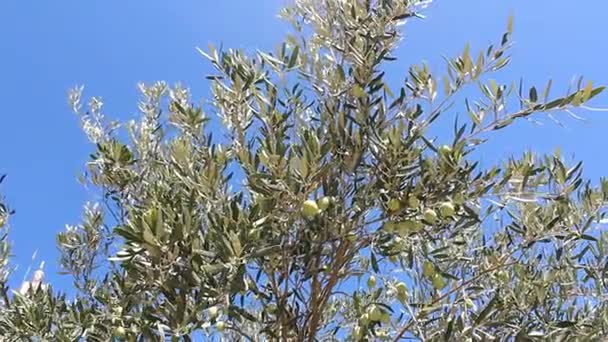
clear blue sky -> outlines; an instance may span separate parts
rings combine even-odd
[[[20,280],[29,264],[32,253],[38,249],[37,261],[46,260],[49,279],[64,286],[68,279],[57,276],[55,235],[67,223],[78,223],[83,202],[94,198],[76,181],[92,149],[81,132],[77,119],[69,110],[66,99],[67,89],[84,83],[86,95],[99,95],[105,100],[107,116],[120,119],[132,119],[136,113],[137,83],[165,80],[171,83],[179,81],[190,87],[198,99],[208,95],[208,85],[203,77],[212,70],[195,50],[196,46],[206,47],[209,42],[237,48],[254,49],[271,49],[283,37],[286,26],[276,18],[277,11],[287,0],[160,1],[156,0],[106,1],[61,0],[48,1],[2,0],[0,6],[0,172],[9,174],[1,190],[17,213],[13,218],[11,235],[16,261],[20,266],[15,279]],[[497,79],[503,81],[518,80],[521,75],[529,82],[544,85],[550,76],[554,79],[554,90],[564,91],[572,76],[583,74],[592,78],[596,84],[608,84],[608,69],[606,65],[608,22],[605,18],[608,2],[595,0],[537,0],[533,1],[439,0],[424,12],[428,19],[405,25],[406,38],[399,51],[400,60],[391,66],[391,79],[401,79],[410,64],[426,60],[434,67],[443,71],[441,55],[456,55],[469,40],[473,51],[499,39],[510,13],[515,15],[513,62]],[[594,179],[608,174],[608,156],[605,151],[608,113],[586,112],[587,122],[578,122],[560,113],[566,128],[561,128],[547,119],[541,128],[526,122],[496,136],[485,150],[484,162],[491,163],[530,148],[548,152],[559,146],[564,154],[573,154],[585,162],[587,176]],[[595,106],[608,107],[608,93],[594,101]],[[462,113],[462,106],[456,106],[454,111]]]

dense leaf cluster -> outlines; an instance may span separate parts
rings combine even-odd
[[[412,66],[396,88],[388,85],[384,65],[395,62],[394,51],[401,38],[401,26],[428,3],[418,0],[300,0],[280,13],[295,29],[275,51],[247,55],[242,51],[200,50],[217,71],[208,77],[212,96],[203,106],[192,102],[187,89],[162,83],[141,87],[140,120],[121,124],[105,120],[100,99],[93,98],[83,114],[79,88],[69,98],[95,148],[83,179],[100,193],[99,203],[86,205],[82,222],[57,235],[63,269],[73,277],[76,294],[72,299],[42,286],[19,295],[8,290],[8,246],[4,239],[0,253],[0,333],[6,340],[103,341],[114,339],[132,341],[193,340],[223,336],[226,340],[359,341],[412,339],[430,341],[550,340],[555,341],[597,341],[608,335],[607,235],[601,226],[608,197],[608,182],[602,180],[598,188],[581,177],[581,163],[570,165],[559,155],[540,156],[528,153],[495,166],[479,165],[474,152],[498,130],[535,115],[563,112],[582,105],[604,90],[581,80],[563,96],[551,95],[551,82],[542,90],[492,80],[491,74],[508,66],[512,20],[497,44],[475,53],[467,44],[461,54],[447,59],[444,76],[424,64]],[[454,133],[433,137],[433,126],[442,118],[454,121]],[[465,87],[479,87],[478,98],[462,98]],[[467,115],[457,121],[451,115],[459,104]],[[0,205],[0,225],[5,224],[9,211]]]

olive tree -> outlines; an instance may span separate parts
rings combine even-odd
[[[401,39],[404,22],[417,19],[427,0],[298,0],[280,13],[294,28],[276,51],[248,54],[239,50],[199,50],[217,72],[207,77],[212,95],[205,101],[192,100],[187,88],[160,83],[141,86],[140,120],[116,123],[104,117],[101,99],[92,98],[83,110],[80,87],[72,92],[69,99],[94,147],[83,181],[99,192],[99,202],[86,205],[82,222],[57,235],[62,267],[73,278],[74,292],[68,297],[48,287],[15,294],[3,287],[0,333],[13,339],[92,340],[194,340],[218,338],[236,341],[367,341],[385,340],[464,341],[509,340],[589,341],[608,336],[607,234],[600,229],[608,199],[608,183],[583,180],[581,163],[571,163],[560,156],[525,153],[496,165],[479,165],[475,152],[497,132],[517,121],[565,113],[584,104],[604,89],[581,79],[561,96],[552,95],[551,82],[540,88],[493,80],[491,74],[508,66],[512,19],[495,44],[477,51],[467,44],[460,54],[445,59],[445,73],[423,64],[409,66],[406,75],[385,75],[386,65],[397,62],[394,52]],[[433,127],[440,121],[453,120],[454,131],[435,136]]]

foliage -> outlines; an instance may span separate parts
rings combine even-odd
[[[551,96],[551,81],[542,92],[519,84],[501,84],[488,77],[508,65],[512,20],[498,43],[476,53],[467,44],[460,55],[446,59],[446,75],[438,75],[425,64],[411,66],[399,87],[389,87],[383,66],[395,62],[394,52],[402,36],[401,26],[428,3],[418,0],[300,0],[280,13],[295,28],[278,50],[247,55],[241,51],[200,50],[218,72],[209,76],[212,96],[206,109],[192,101],[187,89],[162,83],[141,87],[140,121],[116,123],[105,120],[100,99],[93,99],[83,114],[80,88],[69,97],[96,149],[87,165],[86,181],[101,193],[101,203],[86,205],[83,223],[58,234],[62,267],[73,277],[76,294],[71,300],[49,288],[13,295],[3,284],[0,334],[8,339],[57,340],[192,340],[200,336],[224,336],[227,340],[348,341],[417,339],[426,341],[539,340],[598,340],[608,335],[607,234],[600,229],[608,196],[608,182],[603,180],[598,188],[582,178],[582,163],[569,166],[559,154],[538,157],[530,152],[495,166],[481,167],[474,154],[495,132],[534,115],[567,111],[582,105],[604,90],[581,80],[561,98]],[[478,86],[480,98],[464,100],[465,122],[455,120],[453,137],[434,138],[430,131],[440,117],[448,119],[467,86]],[[7,247],[2,247],[2,269],[6,271]],[[8,211],[2,207],[0,213],[2,224]]]

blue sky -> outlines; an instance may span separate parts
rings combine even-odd
[[[136,115],[137,83],[165,80],[171,83],[179,81],[190,87],[196,98],[201,99],[208,94],[208,84],[203,78],[212,68],[195,50],[196,46],[206,47],[209,42],[226,47],[271,50],[283,37],[286,25],[276,18],[277,10],[288,0],[158,1],[131,0],[84,1],[76,0],[43,1],[3,0],[0,5],[0,173],[9,174],[1,190],[17,213],[12,220],[11,239],[19,268],[14,279],[19,281],[30,263],[32,253],[38,249],[37,261],[46,260],[49,279],[64,286],[69,279],[57,275],[55,235],[67,223],[78,223],[84,201],[95,198],[76,181],[92,148],[81,132],[78,121],[67,106],[67,90],[73,86],[84,84],[86,96],[101,96],[104,100],[107,116],[119,119],[131,119]],[[555,94],[561,96],[571,78],[581,74],[590,77],[597,84],[608,84],[608,69],[605,65],[608,2],[594,0],[537,0],[533,1],[439,0],[424,12],[428,19],[405,25],[406,38],[398,52],[400,60],[391,64],[389,78],[400,81],[410,64],[426,60],[434,69],[443,71],[441,55],[455,56],[468,41],[474,51],[500,39],[510,13],[515,14],[513,60],[509,68],[495,77],[502,82],[516,80],[523,75],[528,83],[542,86],[553,77]],[[578,122],[561,113],[566,129],[545,120],[542,127],[523,122],[493,138],[482,159],[489,164],[529,149],[546,152],[560,146],[562,153],[584,161],[588,177],[595,179],[607,174],[608,156],[604,151],[608,112],[580,112],[588,121]],[[594,100],[594,107],[608,107],[608,93]],[[453,113],[462,112],[462,106],[456,106]]]

